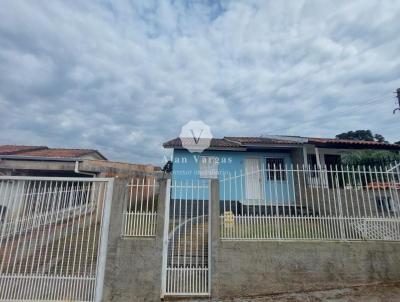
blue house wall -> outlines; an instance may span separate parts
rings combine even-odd
[[[243,151],[221,151],[217,150],[205,151],[201,153],[192,153],[183,149],[175,149],[173,155],[173,172],[172,177],[173,189],[171,193],[173,199],[208,199],[208,186],[209,180],[200,178],[200,158],[203,156],[210,156],[217,157],[219,161],[218,168],[218,178],[220,181],[220,196],[221,200],[225,200],[240,201],[244,204],[253,205],[260,204],[261,201],[252,201],[246,200],[245,162],[245,158],[259,158],[263,175],[263,188],[262,188],[264,199],[261,203],[269,205],[280,204],[295,204],[295,199],[293,185],[293,176],[290,172],[286,176],[286,180],[280,181],[268,180],[265,170],[266,158],[284,158],[284,165],[291,166],[292,162],[291,156],[289,152],[279,152],[257,151],[253,152]]]

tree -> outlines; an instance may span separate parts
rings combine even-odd
[[[400,141],[398,141],[393,144],[395,144],[400,145]]]
[[[375,141],[383,143],[387,141],[385,139],[382,135],[378,134],[375,134],[374,137]]]
[[[384,137],[380,134],[373,134],[371,130],[357,130],[353,131],[350,131],[346,132],[336,135],[336,138],[340,139],[357,140],[371,141],[382,142],[387,142]]]
[[[336,138],[341,139],[357,140],[374,141],[374,137],[371,131],[372,130],[357,130],[355,131],[350,131],[346,132],[336,135]]]
[[[387,166],[400,161],[400,155],[394,151],[376,150],[361,150],[354,152],[350,152],[343,155],[342,160],[343,164],[347,165],[374,166]]]

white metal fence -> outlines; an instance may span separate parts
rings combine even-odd
[[[162,277],[162,295],[183,296],[196,296],[209,295],[210,287],[210,267],[209,262],[210,230],[209,211],[210,189],[208,181],[187,181],[189,182],[174,181],[171,183],[168,179],[167,188],[164,234],[163,266]]]
[[[157,212],[159,193],[159,185],[156,177],[147,176],[147,177],[132,179],[127,187],[128,194],[127,195],[127,200],[123,212],[122,236],[129,237],[134,236],[136,237],[156,236]]]
[[[360,167],[338,166],[331,167],[269,166],[261,169],[249,170],[231,174],[226,174],[220,182],[220,207],[221,235],[222,239],[243,240],[271,239],[288,240],[382,240],[400,241],[400,175],[397,169],[391,169],[380,167]]]
[[[112,190],[112,181],[107,179],[76,178],[0,177],[0,301],[19,301],[24,300],[57,301],[100,301],[104,272],[105,250],[107,241],[108,221]]]

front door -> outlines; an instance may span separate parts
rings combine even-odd
[[[259,158],[245,158],[245,186],[246,198],[247,204],[259,204],[263,198],[262,179],[262,175],[261,162]]]

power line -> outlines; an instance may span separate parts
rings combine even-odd
[[[385,101],[386,100],[381,98],[379,99],[374,98],[374,99],[368,101],[363,103],[351,106],[351,108],[352,109],[343,111],[335,112],[335,114],[344,114],[353,112],[354,110],[355,109],[370,105],[374,103]],[[298,124],[291,126],[287,127],[279,128],[274,129],[267,133],[272,134],[272,132],[277,133],[275,132],[281,131],[288,130],[292,128],[296,127],[300,124]],[[324,116],[312,119],[309,119],[302,122],[301,125],[319,120],[320,120],[329,116],[330,115],[326,115]],[[386,93],[381,96],[382,97],[387,95],[390,93]]]

